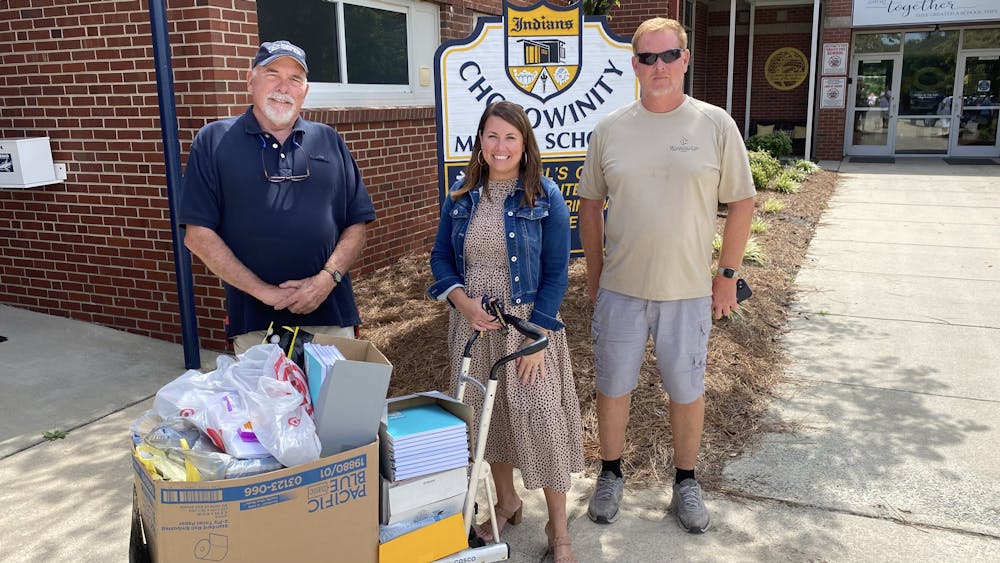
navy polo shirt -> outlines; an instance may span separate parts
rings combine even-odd
[[[250,107],[243,115],[210,123],[196,134],[185,171],[179,209],[179,223],[207,227],[217,232],[239,260],[265,282],[273,284],[310,277],[321,271],[334,249],[342,231],[352,225],[375,220],[374,207],[353,158],[339,134],[329,126],[298,118],[291,134],[283,144],[260,127]],[[227,301],[227,335],[232,336],[267,328],[271,321],[285,325],[324,325],[347,326],[361,324],[348,275],[313,313],[298,315],[285,310],[278,311],[224,282]],[[269,176],[306,176],[303,181],[268,181]]]

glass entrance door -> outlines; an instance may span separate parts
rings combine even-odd
[[[899,91],[899,71],[901,59],[899,55],[878,54],[857,56],[853,61],[850,91],[848,95],[851,101],[847,131],[849,140],[850,154],[865,155],[889,155],[893,154],[898,103],[895,93]]]
[[[970,156],[993,157],[1000,156],[1000,146],[998,142],[997,127],[1000,114],[1000,50],[993,51],[978,51],[974,54],[963,54],[959,56],[954,100],[951,108],[952,124],[950,142],[950,151],[953,156]]]

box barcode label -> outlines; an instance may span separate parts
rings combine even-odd
[[[161,502],[173,504],[180,503],[204,503],[219,502],[223,500],[223,494],[221,490],[217,489],[211,490],[161,490]]]

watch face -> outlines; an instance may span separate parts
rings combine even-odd
[[[339,271],[335,271],[334,274],[334,279],[338,284],[341,283],[342,279],[342,275]]]
[[[737,271],[731,268],[724,268],[720,271],[723,276],[727,278],[731,278],[735,277]]]

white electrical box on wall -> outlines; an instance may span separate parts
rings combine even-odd
[[[17,138],[0,139],[0,188],[26,188],[58,183],[62,181],[56,178],[48,137],[25,137]]]

